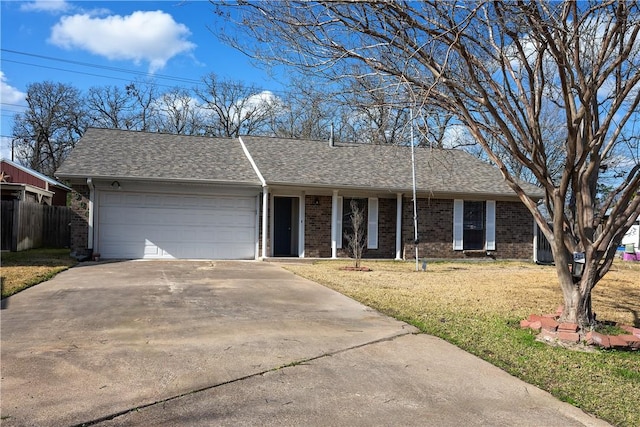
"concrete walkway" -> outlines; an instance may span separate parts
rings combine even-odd
[[[2,392],[1,408],[2,426],[45,425],[199,426],[204,425],[410,425],[599,426],[607,424],[437,338],[417,334],[413,327],[380,314],[333,291],[293,275],[274,264],[251,262],[132,262],[83,264],[6,300],[1,314]]]

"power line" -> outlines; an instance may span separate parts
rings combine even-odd
[[[104,70],[113,71],[123,73],[139,75],[140,76],[157,78],[165,80],[172,80],[185,83],[193,83],[197,84],[202,83],[198,80],[181,77],[171,76],[159,74],[151,74],[135,70],[103,65],[95,64],[84,62],[36,54],[32,53],[2,48],[0,50],[4,52],[37,58],[66,63]],[[5,60],[7,61],[20,63],[21,62]],[[29,66],[34,64],[25,64]],[[67,72],[71,70],[63,70]]]
[[[0,102],[0,105],[11,106],[16,107],[25,108],[28,106],[24,105],[16,104]]]
[[[160,74],[151,74],[135,70],[71,60],[55,57],[3,48],[0,48],[2,52],[53,61],[93,68],[101,70],[110,71],[135,75],[141,77],[147,77],[154,80],[158,79],[172,81],[179,83],[187,83],[202,87],[206,84],[201,80],[187,78]],[[43,68],[95,77],[131,82],[131,78],[118,77],[75,70],[31,63],[9,59],[2,57],[0,61],[41,68]],[[254,88],[259,91],[267,91],[278,94],[286,94],[286,90],[276,90],[255,86]],[[158,86],[162,86],[172,88],[177,85],[153,83]],[[249,89],[249,85],[241,84],[237,86]],[[220,82],[215,83],[220,84],[225,81]]]
[[[99,74],[84,72],[56,67],[42,65],[6,59],[2,59],[2,61],[7,62],[14,63],[48,69],[59,71],[67,72],[84,75],[96,77],[106,78],[114,80],[119,80],[129,82],[131,82],[132,78],[125,78],[121,77],[109,76]],[[172,87],[172,85],[155,83],[157,86]]]

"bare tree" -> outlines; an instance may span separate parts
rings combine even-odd
[[[79,90],[70,85],[45,81],[46,82],[28,84],[26,100],[28,106],[25,112],[15,115],[12,132],[18,159],[27,166],[48,176],[52,176],[86,129],[85,119],[86,115],[82,104]]]
[[[378,75],[367,75],[359,78],[346,80],[341,86],[338,95],[343,102],[342,109],[350,113],[349,122],[352,128],[354,142],[363,142],[375,144],[405,144],[410,141],[409,131],[410,109],[406,102],[405,87]]]
[[[125,85],[126,95],[132,99],[133,114],[131,116],[131,123],[127,123],[125,128],[142,131],[152,131],[154,119],[157,113],[155,108],[156,104],[155,102],[158,95],[158,90],[156,84],[151,81],[138,81]]]
[[[182,134],[193,135],[204,134],[204,120],[197,102],[191,95],[189,90],[182,88],[174,88],[162,94],[156,102],[156,122],[155,127],[158,131],[177,134]]]
[[[350,209],[351,211],[348,216],[351,227],[349,231],[345,233],[345,238],[347,242],[347,250],[349,254],[354,260],[354,265],[356,269],[360,268],[363,254],[366,247],[366,224],[365,211],[358,203],[356,199],[352,199],[350,202]]]
[[[200,99],[202,108],[211,112],[206,124],[208,135],[222,137],[236,137],[242,134],[261,134],[268,133],[265,129],[273,112],[274,97],[272,93],[263,91],[254,86],[248,86],[239,81],[228,81],[219,79],[213,73],[203,78],[204,88],[196,88],[195,92]]]
[[[132,129],[137,120],[134,120],[134,114],[135,108],[134,101],[129,90],[115,86],[91,87],[85,99],[86,106],[90,120],[90,125],[94,127],[118,129]]]
[[[325,139],[329,138],[331,123],[336,121],[335,115],[338,104],[330,98],[324,90],[305,81],[293,78],[289,83],[287,92],[280,95],[278,102],[274,107],[272,111],[270,128],[273,135],[286,138],[315,139]]]
[[[416,2],[310,2],[286,1],[241,3],[235,14],[240,25],[225,29],[220,37],[256,58],[298,67],[305,72],[335,80],[374,74],[392,76],[411,90],[414,105],[435,105],[455,118],[476,140],[532,215],[552,246],[558,279],[564,296],[563,320],[589,326],[594,320],[591,304],[591,292],[610,267],[622,236],[640,214],[640,165],[637,136],[640,70],[639,40],[640,12],[637,0],[586,1],[431,1]],[[506,157],[529,173],[545,192],[544,205],[551,218],[551,226],[534,199],[525,193]],[[610,196],[598,203],[598,183],[619,157],[625,160]],[[585,253],[584,274],[574,278],[569,268],[573,253]],[[552,142],[548,140],[545,125],[550,119],[563,124]],[[558,171],[552,157],[560,151],[564,163]],[[546,115],[550,105],[561,113],[551,118]]]

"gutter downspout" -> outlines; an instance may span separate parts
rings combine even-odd
[[[260,258],[265,259],[267,258],[267,244],[268,222],[268,212],[269,190],[266,181],[257,166],[241,137],[238,137],[240,144],[245,155],[261,183],[262,187],[262,237],[261,241],[262,247]],[[259,214],[259,207],[258,209],[258,216]]]
[[[94,208],[95,192],[95,188],[91,177],[89,177],[86,182],[90,190],[89,197],[89,202],[88,209],[89,207],[88,227],[87,246],[87,250],[90,250],[92,252],[88,255],[93,257],[94,235]]]

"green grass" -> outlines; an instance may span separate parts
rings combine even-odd
[[[0,277],[1,289],[1,297],[4,298],[15,294],[25,289],[43,282],[50,279],[60,272],[65,270],[75,265],[77,261],[69,256],[69,249],[33,249],[31,250],[16,252],[3,252],[0,259],[1,265],[1,273]]]
[[[640,426],[640,352],[595,350],[588,352],[547,345],[535,340],[535,334],[519,327],[519,321],[532,313],[543,314],[555,311],[562,299],[553,268],[524,263],[431,263],[426,273],[414,272],[411,264],[364,262],[374,270],[370,274],[338,271],[341,262],[320,262],[313,265],[286,265],[291,271],[332,288],[386,314],[410,323],[426,333],[440,337],[526,381],[548,391],[558,398],[619,426]],[[637,282],[640,266],[617,265],[593,291],[594,308],[600,319],[608,319],[637,325],[635,315],[640,309],[640,297]]]
[[[614,324],[597,323],[594,329],[596,332],[607,335],[622,335],[630,333]]]

